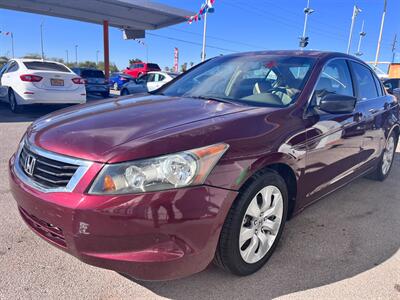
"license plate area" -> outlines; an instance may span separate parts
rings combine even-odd
[[[52,86],[64,86],[64,80],[62,79],[51,79],[50,81]]]

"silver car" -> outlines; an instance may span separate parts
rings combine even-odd
[[[153,91],[161,87],[165,84],[169,82],[180,74],[168,72],[163,72],[153,71],[155,72],[150,72],[140,77],[135,80],[132,80],[122,86],[120,93],[121,96],[132,94],[145,93]]]

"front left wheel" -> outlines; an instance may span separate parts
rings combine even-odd
[[[229,212],[222,229],[214,261],[216,265],[234,274],[242,276],[249,275],[260,269],[268,260],[274,251],[282,233],[286,219],[288,210],[288,194],[286,185],[284,180],[279,174],[272,170],[267,170],[254,176],[252,181],[238,196]]]

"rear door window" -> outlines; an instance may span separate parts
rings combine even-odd
[[[9,65],[9,66],[6,72],[4,73],[9,73],[17,71],[19,68],[18,63],[14,61]]]
[[[378,92],[372,72],[366,67],[358,63],[351,61],[350,63],[352,67],[354,75],[354,81],[358,88],[358,98],[362,100],[373,99],[378,97]]]
[[[70,73],[69,69],[66,67],[60,64],[49,62],[35,61],[31,61],[29,62],[24,62],[25,67],[30,70],[50,71],[63,72],[65,72]]]

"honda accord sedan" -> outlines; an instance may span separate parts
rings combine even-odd
[[[92,265],[113,270],[141,280],[164,280],[178,278],[202,271],[212,262],[224,269],[238,275],[248,275],[260,269],[272,255],[281,237],[286,221],[312,203],[359,177],[366,175],[381,181],[390,174],[399,134],[399,106],[395,98],[387,93],[370,67],[357,58],[339,53],[308,51],[272,51],[237,54],[217,57],[195,67],[150,95],[113,99],[66,109],[43,117],[29,127],[9,165],[11,190],[17,202],[21,217],[34,232],[53,245]]]

